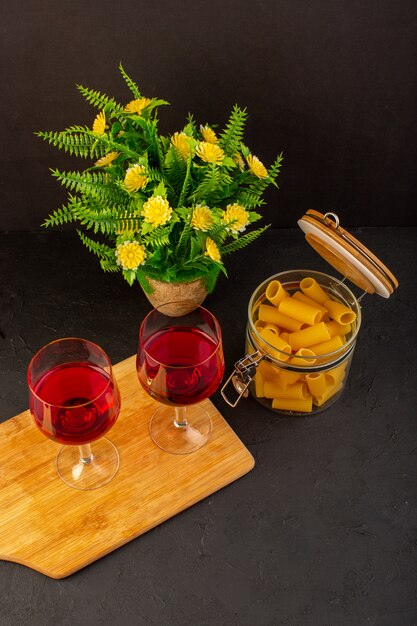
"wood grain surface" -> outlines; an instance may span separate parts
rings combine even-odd
[[[0,468],[0,558],[23,564],[53,578],[64,578],[133,539],[242,476],[253,468],[255,460],[209,400],[204,403],[213,421],[213,433],[208,443],[197,452],[183,456],[169,454],[159,449],[149,437],[148,423],[156,404],[139,386],[135,369],[135,356],[115,365],[114,369],[122,397],[122,409],[118,420],[107,436],[117,446],[120,456],[120,468],[114,479],[107,485],[96,490],[80,491],[67,486],[56,474],[55,463],[58,446],[40,433],[34,424],[29,410],[0,425],[0,448],[2,452]]]

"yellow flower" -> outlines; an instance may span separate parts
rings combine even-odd
[[[213,219],[211,211],[207,206],[202,206],[198,205],[194,208],[191,223],[191,225],[195,230],[206,231],[213,225]]]
[[[124,111],[128,113],[135,113],[141,116],[143,109],[147,107],[153,100],[143,97],[138,99],[133,100],[124,106]]]
[[[105,134],[106,126],[106,122],[105,115],[103,111],[99,112],[101,113],[98,113],[93,123],[93,125],[92,129],[94,133],[98,135],[102,135]]]
[[[249,214],[245,208],[240,205],[236,204],[229,204],[226,209],[223,213],[222,219],[223,223],[231,223],[228,229],[232,232],[236,234],[245,230],[247,225],[249,222]]]
[[[146,251],[144,246],[136,241],[126,241],[116,247],[116,263],[124,270],[131,270],[136,271],[140,265],[144,263],[146,259]]]
[[[257,157],[253,155],[248,155],[247,160],[250,172],[259,178],[265,178],[268,174],[267,170],[262,163]]]
[[[187,160],[191,152],[191,148],[190,144],[188,140],[188,136],[183,132],[176,132],[171,138],[171,143],[175,148],[183,159]]]
[[[224,153],[222,149],[218,146],[212,143],[206,141],[198,143],[196,150],[198,156],[204,161],[210,163],[219,163],[223,161],[224,157]]]
[[[221,258],[220,252],[217,245],[216,244],[211,238],[207,238],[206,243],[206,249],[205,256],[207,256],[214,261],[219,262],[220,262]]]
[[[243,171],[245,167],[245,163],[243,158],[241,154],[240,153],[236,153],[233,158],[233,160],[238,166],[241,171]]]
[[[95,162],[95,166],[103,167],[108,165],[112,163],[119,155],[121,153],[117,152],[110,152],[104,156],[100,158]]]
[[[164,224],[170,220],[172,213],[172,209],[167,200],[160,196],[155,196],[148,199],[147,201],[143,206],[143,212],[144,220],[152,225],[154,228]]]
[[[218,139],[214,131],[207,125],[203,126],[201,124],[200,129],[200,131],[203,137],[204,141],[210,143],[214,144],[218,142]]]
[[[135,164],[127,169],[124,181],[124,185],[129,192],[135,192],[145,187],[149,180],[146,174],[146,168],[141,165]]]

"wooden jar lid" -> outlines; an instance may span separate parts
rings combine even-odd
[[[367,248],[340,225],[338,216],[333,213],[322,214],[314,210],[309,210],[297,223],[305,234],[306,239],[313,248],[340,273],[361,289],[371,294],[376,293],[383,297],[388,298],[398,286],[398,281],[386,266]]]

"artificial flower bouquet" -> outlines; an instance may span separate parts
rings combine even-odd
[[[163,100],[145,97],[120,64],[120,71],[134,99],[122,106],[112,98],[82,86],[77,86],[87,101],[99,110],[91,126],[72,126],[61,132],[40,132],[36,134],[52,145],[73,155],[90,160],[91,164],[81,171],[64,172],[52,170],[53,176],[69,190],[68,202],[49,216],[43,225],[54,226],[76,221],[82,228],[77,231],[84,245],[98,257],[102,269],[107,272],[121,272],[130,285],[138,281],[146,292],[152,290],[147,279],[152,278],[169,283],[187,282],[200,278],[204,279],[208,292],[213,289],[220,271],[226,272],[224,264],[225,257],[254,241],[268,226],[250,230],[250,226],[263,216],[255,210],[265,203],[261,197],[268,186],[276,183],[282,159],[280,154],[268,170],[244,143],[244,127],[247,115],[245,110],[235,106],[225,127],[220,133],[211,124],[198,125],[190,114],[184,128],[166,137],[158,132],[158,106],[169,104]],[[86,236],[85,231],[93,231],[95,237]]]

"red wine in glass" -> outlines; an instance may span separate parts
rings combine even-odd
[[[216,342],[207,334],[195,328],[173,326],[156,333],[148,338],[143,345],[144,350],[139,353],[138,364],[139,379],[147,391],[158,401],[170,405],[184,406],[197,403],[213,394],[217,389],[222,379],[224,372],[224,365],[221,351],[217,350]]]
[[[56,468],[61,479],[69,486],[84,490],[100,487],[108,483],[115,475],[119,466],[119,456],[116,447],[107,439],[101,436],[114,425],[120,410],[120,395],[109,358],[99,346],[87,340],[76,338],[66,338],[52,342],[39,350],[30,362],[27,375],[29,390],[29,407],[35,423],[42,433],[54,441],[65,444],[59,451],[56,462]],[[89,445],[94,441],[93,450]]]
[[[106,372],[86,362],[79,363],[69,363],[57,366],[46,372],[39,380],[34,387],[35,395],[31,399],[31,408],[36,424],[45,435],[59,443],[77,445],[90,443],[105,434],[113,425],[117,418],[117,414],[114,410],[114,384]],[[49,405],[48,410],[41,410],[44,403]]]
[[[137,362],[137,369],[139,381],[147,393],[162,404],[154,413],[150,422],[150,433],[154,442],[165,451],[177,454],[185,454],[196,451],[206,443],[211,433],[211,419],[201,401],[212,395],[219,386],[224,374],[224,361],[220,326],[215,317],[208,311],[202,307],[177,317],[171,315],[172,303],[167,303],[150,312],[141,324]]]

